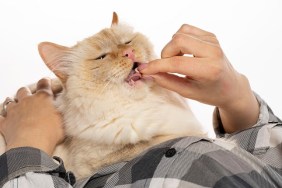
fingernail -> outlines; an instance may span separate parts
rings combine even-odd
[[[139,65],[137,69],[139,70],[137,71],[140,71],[148,67],[148,64],[146,63],[142,63],[144,64]]]

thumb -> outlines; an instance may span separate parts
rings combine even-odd
[[[163,73],[157,73],[159,74],[151,75],[150,75],[158,85],[167,89],[175,92],[183,96],[184,97],[191,98],[193,93],[194,87],[191,81],[184,77],[181,77],[173,74]]]

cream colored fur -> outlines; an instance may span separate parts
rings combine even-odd
[[[125,81],[133,66],[133,61],[121,54],[128,48],[133,49],[138,62],[146,63],[156,58],[152,46],[147,38],[141,34],[135,32],[128,26],[117,23],[117,16],[111,27],[104,29],[95,35],[83,40],[73,47],[69,48],[50,43],[42,43],[39,47],[40,54],[47,65],[60,79],[63,87],[63,92],[57,97],[55,104],[64,117],[64,125],[66,133],[66,140],[56,148],[54,155],[59,156],[64,160],[67,169],[73,171],[79,179],[89,176],[103,166],[122,161],[129,160],[151,146],[170,139],[183,136],[207,136],[207,130],[196,119],[184,98],[173,92],[160,87],[149,80],[138,81],[131,85]],[[107,54],[105,58],[96,59],[103,54]]]

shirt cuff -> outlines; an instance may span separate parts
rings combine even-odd
[[[23,175],[28,172],[32,172],[47,173],[54,176],[58,176],[66,180],[69,184],[74,184],[75,179],[72,173],[66,172],[63,162],[60,158],[56,157],[52,158],[46,153],[38,149],[30,147],[20,147],[18,148],[11,149],[7,151],[7,152],[0,156],[0,164],[1,168],[0,173],[0,187],[2,187],[6,182],[19,176]]]
[[[269,123],[277,123],[282,121],[277,117],[276,117],[271,109],[266,103],[259,95],[254,92],[254,94],[259,104],[260,108],[259,116],[257,122],[251,127],[262,126]],[[217,107],[216,107],[213,113],[213,125],[215,133],[217,137],[227,137],[225,136],[229,134],[227,133],[225,133],[221,120],[219,111]]]

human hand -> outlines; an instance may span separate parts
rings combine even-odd
[[[220,112],[222,122],[226,132],[233,132],[245,128],[252,125],[256,122],[258,116],[259,110],[258,104],[254,95],[245,76],[237,72],[232,66],[224,54],[216,37],[214,34],[186,24],[181,27],[174,35],[172,39],[164,48],[161,55],[162,59],[155,60],[139,67],[139,71],[144,75],[151,76],[157,84],[163,87],[176,92],[185,97],[207,104],[217,106]],[[184,75],[184,77],[173,74],[169,73],[176,73]],[[235,116],[238,112],[241,116]],[[187,54],[191,56],[184,56]]]
[[[16,95],[16,102],[12,102],[7,105],[7,112],[5,116],[0,116],[0,131],[3,135],[5,139],[7,146],[6,151],[12,148],[29,146],[30,147],[34,147],[40,149],[44,151],[50,155],[52,155],[56,145],[62,141],[64,137],[63,125],[61,116],[54,106],[54,97],[53,93],[51,89],[51,83],[49,79],[41,79],[37,84],[37,89],[36,93],[32,95],[30,90],[26,87],[19,89]]]

